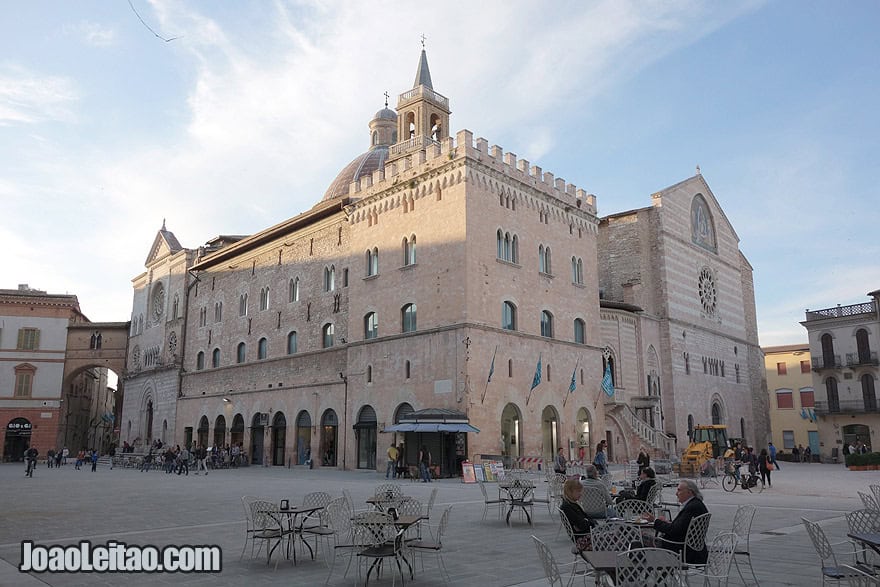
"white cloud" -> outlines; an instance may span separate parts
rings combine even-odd
[[[74,24],[65,25],[63,28],[63,33],[79,38],[88,45],[101,48],[116,45],[117,37],[115,30],[99,23],[84,20]]]
[[[37,123],[52,120],[59,120],[67,122],[74,120],[74,114],[71,109],[74,102],[78,101],[79,95],[74,81],[65,77],[40,75],[17,65],[5,64],[0,66],[0,126],[25,123]]]

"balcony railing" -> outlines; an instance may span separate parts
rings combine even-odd
[[[830,357],[824,357],[820,356],[811,358],[813,370],[832,369],[838,369],[843,367],[839,355],[834,355]]]
[[[814,410],[818,415],[839,414],[878,413],[878,404],[875,397],[873,401],[865,401],[864,399],[856,400],[847,400],[832,402],[816,400],[814,406]]]
[[[448,111],[448,98],[420,84],[419,86],[399,95],[398,107],[400,107],[412,100],[418,98],[424,98],[432,101],[438,104]]]
[[[822,319],[847,317],[863,314],[870,314],[875,312],[875,306],[874,302],[867,302],[863,303],[844,306],[838,306],[826,309],[814,311],[806,310],[806,321]]]
[[[877,352],[871,352],[867,353],[846,353],[846,362],[847,366],[870,365],[878,366],[878,357]]]
[[[419,135],[402,142],[395,144],[390,147],[390,155],[394,156],[423,149],[433,145],[438,145],[440,143],[427,136]]]

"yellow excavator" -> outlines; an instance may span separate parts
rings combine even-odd
[[[729,445],[726,425],[696,425],[692,431],[690,444],[684,452],[679,468],[679,475],[684,476],[698,476],[704,463],[711,459],[721,457]]]

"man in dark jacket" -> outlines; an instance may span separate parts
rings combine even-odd
[[[681,552],[691,520],[708,512],[699,489],[694,480],[686,479],[679,482],[676,494],[681,507],[677,515],[671,522],[660,518],[654,519],[654,529],[663,536],[656,540],[656,546],[677,552]],[[687,550],[685,562],[695,564],[705,564],[708,557],[708,551],[704,544],[703,548],[699,551]]]

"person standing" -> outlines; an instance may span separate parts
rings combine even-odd
[[[554,472],[558,474],[566,474],[566,460],[564,456],[564,451],[562,447],[559,447],[557,453],[554,463]]]
[[[109,450],[110,462],[110,469],[113,470],[114,466],[114,459],[116,452],[115,445],[111,445]]]
[[[637,459],[637,463],[639,467],[638,473],[640,476],[642,471],[650,466],[650,457],[645,450],[640,450],[639,455]]]
[[[593,464],[596,468],[599,475],[603,475],[607,474],[607,458],[605,452],[605,441],[603,440],[598,444],[596,453]]]
[[[387,456],[386,471],[386,479],[394,478],[396,475],[397,462],[399,454],[398,450],[393,441],[392,441],[386,452]]]
[[[798,447],[799,446],[796,446],[792,448],[792,457],[794,462],[799,462],[800,460],[800,451]]]
[[[767,449],[762,449],[758,459],[758,466],[762,480],[768,487],[772,487],[770,476],[770,472],[772,469],[771,458],[768,453]]]
[[[423,445],[419,453],[419,465],[422,482],[432,482],[430,469],[431,459],[431,455],[425,445]]]
[[[31,446],[26,450],[24,454],[26,463],[26,477],[33,477],[33,473],[36,467],[39,451],[35,446]]]
[[[96,472],[97,464],[99,456],[98,450],[92,449],[90,457],[91,463],[91,470],[92,472]]]
[[[773,443],[769,441],[768,448],[768,452],[770,461],[774,466],[777,470],[781,470],[776,460],[777,450]]]
[[[177,473],[179,475],[185,471],[187,477],[188,476],[189,470],[189,464],[190,454],[186,447],[184,447],[179,454],[179,465]]]
[[[805,447],[802,454],[803,454],[803,462],[810,463],[812,454],[811,453],[811,449],[808,445],[807,447]]]
[[[65,446],[62,451],[62,465],[66,465],[69,454],[69,449]]]
[[[50,448],[47,452],[47,468],[52,468],[54,460],[55,450]]]
[[[398,446],[397,472],[398,477],[402,478],[407,471],[407,467],[405,453],[405,448],[404,443],[400,443]]]

